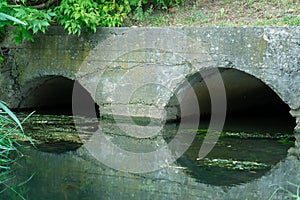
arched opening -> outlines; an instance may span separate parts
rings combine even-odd
[[[24,86],[22,100],[19,105],[20,116],[23,117],[34,111],[34,114],[27,119],[24,124],[27,134],[28,134],[38,141],[38,148],[41,150],[51,152],[62,152],[75,149],[82,145],[82,141],[79,137],[75,127],[74,126],[73,115],[87,119],[83,124],[83,125],[88,134],[98,129],[96,117],[100,118],[99,106],[94,101],[90,94],[80,83],[61,76],[46,76],[32,81]],[[76,85],[76,99],[73,95],[73,90]]]
[[[47,76],[42,78],[39,78],[29,83],[26,87],[25,93],[22,100],[19,105],[19,109],[24,110],[29,110],[34,111],[39,114],[53,114],[58,115],[62,114],[71,116],[73,114],[72,109],[72,102],[79,105],[80,103],[84,102],[89,105],[93,104],[95,105],[95,109],[98,118],[100,114],[99,111],[99,107],[94,101],[88,91],[77,82],[73,80],[60,76]],[[91,108],[85,108],[83,103],[82,110],[75,114],[89,117],[90,112],[86,110]],[[72,99],[73,89],[76,83],[77,92],[80,94],[76,95],[81,99]]]
[[[223,130],[219,138],[212,151],[203,159],[198,159],[198,153],[203,141],[209,130],[207,130],[211,119],[211,107],[210,92],[205,82],[213,83],[217,76],[212,74],[204,79],[199,72],[187,78],[188,83],[192,88],[186,87],[187,84],[183,84],[178,90],[179,96],[183,94],[183,102],[179,102],[175,95],[171,98],[166,110],[176,107],[177,111],[175,118],[179,119],[183,123],[194,115],[193,110],[184,116],[181,115],[179,104],[183,105],[196,106],[190,105],[191,90],[196,94],[200,111],[200,122],[195,139],[190,147],[182,157],[178,159],[178,163],[187,168],[187,171],[200,182],[216,185],[232,185],[247,182],[262,176],[276,164],[287,156],[287,152],[290,147],[294,145],[294,138],[293,131],[296,124],[294,119],[289,113],[289,106],[282,101],[274,91],[260,80],[253,76],[241,71],[234,69],[222,68],[218,68],[223,81],[226,93],[227,104],[226,118]],[[209,88],[224,87],[222,86],[214,85]]]

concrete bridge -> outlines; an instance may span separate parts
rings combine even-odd
[[[2,64],[0,81],[1,85],[1,94],[0,98],[10,103],[11,107],[18,108],[37,107],[51,105],[57,106],[69,103],[73,84],[72,80],[77,80],[91,95],[94,100],[99,106],[101,115],[148,117],[152,119],[167,120],[175,119],[184,115],[192,115],[196,112],[193,106],[187,106],[194,103],[193,97],[199,102],[202,115],[213,112],[234,112],[242,108],[252,109],[253,105],[259,105],[263,106],[270,103],[268,95],[274,100],[273,91],[289,108],[291,113],[296,119],[298,124],[296,129],[299,129],[300,89],[300,27],[281,27],[253,28],[249,27],[223,28],[212,27],[196,28],[103,28],[98,30],[96,34],[77,36],[66,35],[61,27],[50,27],[47,33],[35,36],[35,42],[25,42],[20,45],[14,45],[8,37],[1,43],[1,51],[6,60]]]
[[[25,42],[20,45],[14,45],[8,37],[1,42],[1,52],[5,60],[1,65],[0,83],[1,87],[0,99],[9,103],[12,108],[66,107],[72,105],[73,98],[73,108],[79,113],[96,115],[94,104],[96,103],[102,117],[127,117],[131,119],[143,119],[144,123],[161,122],[187,118],[198,119],[197,115],[210,116],[216,123],[212,125],[215,129],[223,124],[226,115],[233,115],[268,107],[267,111],[276,116],[283,113],[275,108],[280,107],[293,117],[296,140],[296,147],[290,150],[290,155],[300,156],[300,27],[233,27],[223,28],[213,27],[191,28],[100,28],[96,34],[76,36],[67,35],[61,27],[50,27],[46,34],[35,35],[35,42]],[[269,176],[267,182],[253,183],[239,188],[247,188],[255,193],[256,188],[271,183],[274,179],[282,181],[286,173],[280,172],[295,163],[288,165],[289,159],[273,173],[275,178]]]

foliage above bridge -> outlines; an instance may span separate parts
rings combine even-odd
[[[290,0],[281,1],[275,0],[267,1],[265,0],[261,1],[211,0],[2,0],[0,3],[0,13],[14,17],[24,22],[25,24],[19,23],[0,16],[0,32],[5,35],[5,27],[12,26],[16,27],[14,31],[14,41],[19,44],[24,39],[33,41],[32,35],[40,31],[45,32],[47,27],[51,24],[62,25],[69,34],[76,34],[80,35],[83,32],[95,32],[97,27],[102,26],[179,26],[227,25],[300,25],[300,7],[298,1]]]
[[[151,6],[156,5],[157,8],[161,9],[165,9],[169,7],[177,6],[184,1],[182,0],[176,0],[172,1],[162,0],[156,0],[152,1],[144,0],[136,0],[132,1],[124,0],[75,0],[13,0],[5,0],[0,2],[0,12],[16,18],[26,23],[24,24],[17,23],[6,18],[1,18],[0,29],[3,34],[5,33],[5,27],[10,26],[16,26],[14,32],[15,36],[14,39],[16,43],[20,43],[23,39],[34,40],[30,33],[36,34],[39,31],[44,32],[51,23],[63,25],[69,34],[76,34],[80,35],[83,30],[90,32],[95,32],[98,26],[122,26],[124,19],[128,16],[130,12],[140,14],[143,12],[143,5]]]

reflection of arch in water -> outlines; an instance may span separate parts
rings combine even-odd
[[[227,99],[227,113],[224,130],[230,132],[245,132],[256,138],[255,134],[261,134],[269,133],[274,136],[281,134],[290,138],[293,140],[293,131],[296,125],[295,120],[289,113],[290,109],[288,105],[270,88],[258,78],[236,69],[218,68],[224,83]],[[258,161],[269,164],[270,166],[275,164],[286,157],[288,149],[293,145],[291,144],[285,146],[276,140],[266,139],[248,139],[238,138],[234,139],[230,138],[221,138],[210,154],[206,158],[216,159],[239,160],[244,161],[248,160],[254,162]],[[203,136],[197,136],[190,148],[182,157],[178,159],[178,163],[183,166],[188,168],[189,173],[200,182],[216,185],[228,185],[237,184],[250,181],[260,177],[267,172],[270,168],[255,171],[251,174],[248,170],[238,172],[233,170],[229,170],[216,167],[199,167],[202,161],[196,161],[198,153],[203,141]],[[211,105],[209,91],[200,73],[196,73],[187,77],[187,82],[182,84],[177,90],[177,95],[184,95],[181,105],[189,105],[189,97],[191,92],[195,92],[198,99],[201,115],[199,129],[207,129],[211,114]],[[191,112],[186,116],[181,116],[178,99],[174,95],[166,106],[166,110],[177,110],[177,119],[187,119],[180,121],[185,121],[194,115],[192,107]],[[213,73],[206,79],[212,79],[208,82],[213,83],[215,78]],[[209,87],[216,88],[221,86],[215,85]],[[186,87],[189,83],[193,88]]]
[[[80,84],[70,79],[66,78],[62,76],[46,76],[44,77],[36,78],[28,83],[22,88],[23,94],[22,100],[19,104],[19,109],[24,110],[36,110],[37,113],[48,114],[61,114],[72,115],[72,104],[77,107],[78,107],[76,115],[86,116],[90,116],[90,113],[97,113],[97,117],[99,117],[99,108],[87,90],[83,88]],[[76,83],[77,92],[79,93],[78,98],[72,99],[73,88]],[[95,108],[94,108],[89,105],[95,105]]]

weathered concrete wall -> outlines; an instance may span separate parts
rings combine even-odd
[[[36,36],[34,43],[26,42],[17,46],[11,43],[8,37],[1,45],[6,60],[2,65],[0,81],[1,85],[1,98],[10,102],[12,107],[17,107],[30,89],[36,86],[31,81],[51,75],[59,75],[72,79],[78,79],[93,95],[101,110],[102,114],[128,115],[124,105],[132,107],[129,115],[145,116],[156,118],[165,118],[163,111],[172,96],[183,84],[186,78],[197,72],[219,67],[234,68],[243,71],[260,79],[277,93],[283,101],[287,103],[293,111],[292,113],[299,119],[300,97],[300,76],[299,72],[300,48],[300,27],[234,28],[217,28],[213,27],[193,28],[102,28],[94,35],[71,36],[64,33],[61,27],[51,27],[47,33]],[[130,90],[131,94],[126,93]]]

